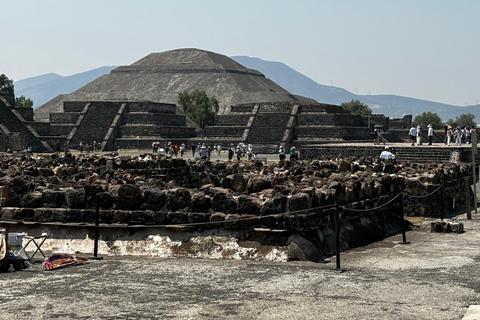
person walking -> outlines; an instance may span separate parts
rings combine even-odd
[[[411,138],[411,146],[414,146],[415,145],[415,141],[417,133],[417,130],[413,124],[412,125],[409,131],[409,134]]]

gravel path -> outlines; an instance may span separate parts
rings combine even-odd
[[[45,272],[39,260],[31,268],[18,272],[0,274],[0,319],[254,319],[461,319],[469,306],[480,302],[480,214],[473,213],[473,220],[465,220],[465,215],[458,216],[456,220],[465,224],[465,232],[461,234],[445,233],[430,233],[427,222],[407,234],[408,245],[399,244],[401,234],[374,244],[342,253],[341,258],[342,273],[336,269],[334,256],[328,264],[318,264],[310,262],[264,263],[249,261],[192,259],[166,259],[151,257],[106,257],[102,260],[92,260],[89,264]]]

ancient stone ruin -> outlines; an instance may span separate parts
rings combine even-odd
[[[190,160],[147,154],[137,157],[122,157],[115,154],[100,156],[91,155],[58,157],[54,155],[30,159],[20,154],[0,154],[0,185],[9,185],[9,200],[2,205],[0,218],[3,222],[22,223],[24,228],[32,223],[51,233],[51,240],[71,236],[61,233],[74,228],[91,228],[75,238],[92,238],[91,227],[94,222],[97,202],[100,208],[100,222],[104,225],[103,238],[106,251],[111,254],[133,254],[127,250],[129,241],[137,241],[156,236],[183,240],[182,254],[172,249],[169,254],[187,255],[188,241],[199,236],[212,237],[223,235],[254,247],[257,255],[263,245],[289,249],[290,259],[318,259],[333,252],[335,245],[333,234],[335,212],[340,209],[342,250],[380,239],[399,230],[403,215],[397,206],[388,203],[402,193],[402,209],[408,215],[436,216],[464,206],[472,198],[457,190],[464,190],[465,183],[471,184],[471,166],[464,163],[422,164],[405,163],[396,165],[380,162],[373,158],[334,160],[321,160],[271,163],[240,161],[234,162]],[[420,201],[412,196],[429,195]],[[367,211],[361,214],[348,208]],[[368,210],[386,205],[382,210]],[[297,246],[301,250],[293,250],[291,246]]]

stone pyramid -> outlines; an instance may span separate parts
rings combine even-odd
[[[220,105],[220,115],[229,113],[231,105],[250,103],[287,101],[314,102],[314,100],[291,94],[258,71],[247,68],[224,55],[197,49],[178,49],[159,53],[152,53],[129,66],[119,67],[91,82],[70,94],[58,96],[35,110],[35,119],[42,121],[48,120],[50,112],[63,112],[63,101],[135,100],[177,104],[178,94],[186,90],[190,92],[196,89],[204,90],[208,95],[216,97]]]

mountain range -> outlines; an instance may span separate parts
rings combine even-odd
[[[280,62],[275,62],[244,56],[233,56],[232,59],[248,68],[257,70],[291,93],[314,99],[319,102],[338,105],[342,103],[356,99],[368,105],[375,114],[383,114],[392,118],[398,118],[408,114],[415,116],[428,111],[436,113],[445,121],[449,119],[454,119],[463,113],[471,113],[475,115],[475,119],[480,119],[480,106],[458,106],[395,95],[356,95],[342,88],[320,84]],[[50,73],[13,82],[17,98],[22,95],[33,100],[35,109],[61,94],[68,94],[116,68],[116,66],[105,66],[88,71],[68,76],[62,76],[54,73]]]

